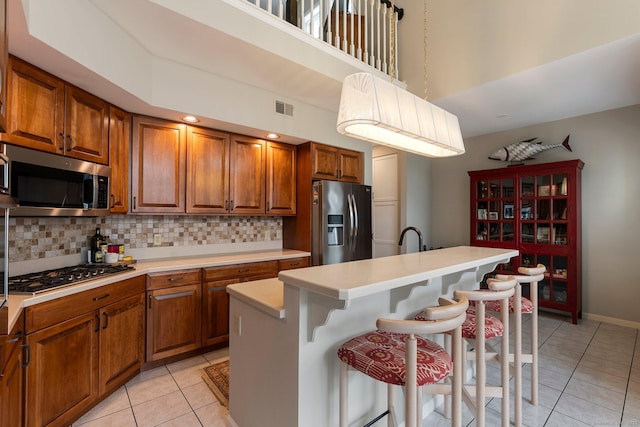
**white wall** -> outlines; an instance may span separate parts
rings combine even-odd
[[[472,138],[465,140],[466,154],[455,158],[433,160],[431,166],[432,180],[439,184],[432,187],[431,234],[434,247],[469,244],[469,179],[467,171],[500,167],[501,163],[486,158],[495,149],[520,140],[537,137],[547,144],[560,143],[568,133],[573,153],[560,148],[541,153],[526,164],[551,162],[578,158],[586,162],[582,173],[583,313],[590,316],[640,322],[638,303],[640,292],[634,267],[640,250],[639,212],[640,208],[640,144],[638,140],[640,133],[640,105],[588,115]]]

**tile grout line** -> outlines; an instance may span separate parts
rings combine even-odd
[[[634,343],[634,350],[632,354],[631,360],[631,364],[627,381],[627,385],[625,389],[625,394],[621,416],[620,421],[621,426],[624,419],[624,412],[627,406],[627,399],[629,392],[629,388],[631,380],[631,375],[634,364],[633,362],[635,357],[636,352],[638,349],[638,337],[640,330],[636,330],[636,337]]]

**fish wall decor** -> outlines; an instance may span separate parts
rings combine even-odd
[[[560,144],[542,145],[542,141],[534,142],[537,138],[533,138],[528,140],[520,141],[498,149],[491,154],[488,158],[494,160],[509,162],[523,162],[524,160],[533,159],[535,154],[560,147],[562,147],[571,152],[572,150],[569,144],[569,136],[568,134],[564,141]]]

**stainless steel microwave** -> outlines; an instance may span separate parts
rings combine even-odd
[[[10,194],[17,202],[19,207],[11,209],[11,216],[101,216],[109,214],[109,202],[111,170],[108,166],[11,145],[6,145],[6,157],[9,161],[8,172],[8,181],[2,184],[9,189]]]

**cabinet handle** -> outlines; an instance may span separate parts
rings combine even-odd
[[[21,346],[23,349],[26,349],[26,356],[24,361],[22,365],[22,368],[27,368],[30,363],[31,355],[30,350],[30,346],[27,344],[25,344]]]
[[[105,295],[99,297],[95,297],[94,296],[93,301],[98,301],[109,297],[111,295],[109,294],[105,294]]]
[[[182,277],[172,277],[167,280],[170,282],[179,281],[184,280],[184,276],[180,276]]]
[[[136,210],[137,208],[137,198],[135,195],[133,198],[133,210]]]
[[[270,211],[270,202],[267,202],[266,204],[266,208],[267,212]]]
[[[229,209],[229,204],[228,200],[225,200],[225,204],[224,209],[228,211]]]
[[[234,202],[232,199],[230,202],[230,210],[231,212],[234,208]]]
[[[250,269],[248,268],[244,269],[240,269],[239,268],[238,273],[245,273],[250,271]]]
[[[108,322],[109,318],[108,313],[104,312],[102,313],[103,315],[105,320],[104,325],[102,328],[103,330],[107,328],[108,326]]]
[[[99,315],[95,315],[96,320],[97,324],[96,328],[94,332],[99,332],[100,328],[100,317]]]
[[[8,343],[13,343],[19,341],[22,337],[22,331],[19,331],[14,334],[15,336],[16,337],[7,340]]]
[[[184,291],[186,292],[182,292],[173,294],[159,296],[155,297],[159,300],[164,300],[178,298],[192,295],[195,293],[191,291]]]
[[[116,198],[114,194],[111,194],[110,197],[112,201],[111,206],[110,204],[110,209],[113,209],[115,206],[116,202]]]
[[[153,296],[151,295],[149,295],[148,308],[149,309],[153,308],[152,307],[152,302]]]
[[[298,262],[294,263],[290,263],[290,267],[296,267],[300,265],[300,263]]]
[[[59,148],[62,151],[64,151],[65,147],[65,138],[64,133],[60,132],[62,133],[59,134],[61,138],[61,144]]]
[[[68,143],[68,144],[65,148],[65,152],[67,151],[71,151],[71,150],[73,147],[73,141],[71,135],[67,135]]]

